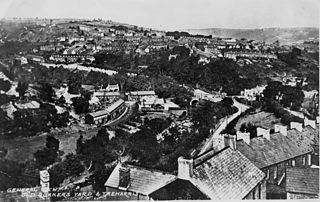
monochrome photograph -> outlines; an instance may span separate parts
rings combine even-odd
[[[319,17],[320,1],[316,0],[0,0],[0,202],[112,201],[233,200],[319,200]]]

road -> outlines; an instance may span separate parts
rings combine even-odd
[[[211,149],[213,139],[216,137],[227,127],[228,123],[229,123],[240,115],[240,114],[250,108],[249,107],[249,106],[242,104],[234,99],[233,98],[234,106],[238,108],[238,111],[230,116],[224,118],[220,120],[217,126],[212,135],[209,137],[201,148],[199,154],[201,154]]]

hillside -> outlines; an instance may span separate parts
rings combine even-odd
[[[196,34],[211,35],[215,37],[228,37],[235,38],[239,39],[244,38],[268,42],[266,43],[271,43],[278,40],[283,44],[289,44],[297,42],[306,40],[310,38],[319,38],[319,29],[310,27],[311,28],[275,28],[253,29],[229,29],[219,28],[197,29],[192,29],[182,30],[188,32],[191,34]]]

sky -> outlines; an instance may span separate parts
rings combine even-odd
[[[319,6],[320,0],[0,0],[0,18],[21,17],[56,18],[72,18],[91,19],[98,18],[136,25],[164,30],[198,29],[203,28],[243,28],[247,29],[254,28],[283,27],[319,27]]]

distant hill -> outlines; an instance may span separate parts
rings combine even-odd
[[[311,38],[319,38],[319,28],[309,27],[304,28],[274,28],[252,29],[229,29],[219,28],[197,29],[190,29],[182,30],[191,33],[189,34],[194,34],[211,35],[215,37],[228,37],[240,39],[243,38],[256,40],[260,41],[264,41],[268,43],[271,43],[278,40],[283,44],[289,44],[310,39]]]

